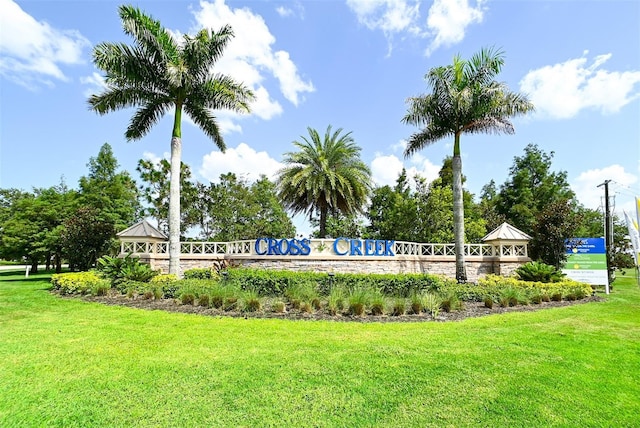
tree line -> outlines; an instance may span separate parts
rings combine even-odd
[[[101,255],[117,253],[119,247],[114,235],[142,218],[151,218],[164,233],[168,230],[169,165],[166,159],[156,163],[141,158],[138,163],[139,185],[127,171],[120,170],[110,144],[104,144],[97,155],[88,161],[88,173],[80,178],[77,189],[70,188],[63,180],[54,186],[27,191],[18,189],[0,189],[0,258],[27,262],[35,272],[39,263],[59,270],[64,260],[77,270],[89,269]],[[478,198],[464,189],[465,242],[478,243],[482,237],[505,221],[531,235],[530,254],[533,259],[557,265],[561,261],[564,250],[563,239],[570,237],[603,236],[603,216],[600,211],[583,208],[567,182],[566,172],[552,170],[553,153],[546,153],[531,143],[525,148],[522,156],[515,157],[506,181],[498,186],[493,180],[484,186]],[[409,177],[404,169],[393,185],[372,187],[369,197],[357,210],[341,210],[339,205],[330,205],[326,210],[324,232],[320,226],[321,206],[305,205],[313,227],[312,236],[346,237],[442,243],[453,242],[452,159],[444,158],[438,177],[429,184],[423,176]],[[232,173],[222,174],[218,182],[205,184],[193,180],[190,167],[182,162],[181,187],[181,239],[226,241],[272,237],[295,237],[296,230],[286,203],[278,192],[279,187],[285,186],[286,180],[272,181],[264,176],[251,183]],[[625,225],[617,216],[614,221],[615,265],[624,267],[631,263],[625,251]],[[305,154],[312,159],[322,156],[324,140],[320,137],[320,148]],[[342,137],[329,132],[327,141],[335,143]],[[329,180],[318,187],[330,192]]]

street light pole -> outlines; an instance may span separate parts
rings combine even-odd
[[[613,243],[611,225],[610,207],[609,200],[609,184],[612,180],[605,180],[604,182],[597,186],[598,187],[604,186],[605,196],[605,241],[606,257],[607,265],[608,283],[610,284],[613,280],[613,267],[611,266],[612,258],[612,251]],[[609,291],[609,286],[607,284],[607,295]]]

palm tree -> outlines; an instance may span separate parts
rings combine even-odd
[[[237,112],[249,112],[248,103],[254,98],[251,91],[228,76],[213,73],[212,68],[223,52],[233,33],[229,26],[224,26],[218,31],[203,29],[194,36],[184,35],[181,41],[176,40],[160,23],[133,6],[120,6],[119,12],[124,32],[135,40],[132,46],[121,43],[101,43],[94,48],[93,60],[97,68],[105,72],[106,89],[98,95],[92,95],[89,99],[90,108],[102,115],[129,107],[137,107],[125,134],[128,141],[142,139],[169,109],[175,111],[171,143],[171,162],[169,216],[169,251],[170,257],[169,272],[179,274],[180,234],[180,201],[181,132],[182,112],[188,114],[196,125],[211,139],[222,152],[226,149],[212,110],[227,109]]]
[[[329,125],[323,139],[315,129],[308,128],[309,138],[301,137],[301,142],[296,141],[292,142],[300,151],[285,153],[283,161],[285,165],[279,172],[276,180],[279,197],[286,207],[295,214],[304,212],[308,214],[319,213],[319,237],[326,237],[327,213],[340,211],[344,214],[354,214],[362,211],[372,188],[370,169],[360,158],[361,148],[356,145],[350,132],[342,135],[342,128],[332,133]]]
[[[473,134],[477,133],[514,134],[514,128],[509,118],[526,113],[535,109],[527,96],[510,91],[506,84],[493,80],[501,70],[504,62],[504,55],[501,50],[483,49],[468,60],[455,56],[452,65],[432,68],[426,76],[428,86],[433,90],[430,94],[409,98],[407,112],[403,119],[404,123],[422,127],[421,131],[415,133],[410,137],[404,153],[407,157],[445,137],[454,136],[453,157],[453,193],[454,227],[456,262],[456,277],[459,282],[465,282],[467,278],[464,259],[464,216],[462,182],[462,164],[460,146],[460,136],[464,133]]]

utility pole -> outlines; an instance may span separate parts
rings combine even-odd
[[[605,180],[604,182],[597,186],[598,187],[604,186],[605,196],[605,243],[607,266],[608,277],[608,281],[610,284],[613,280],[613,269],[611,265],[613,241],[612,237],[611,220],[610,212],[609,193],[609,184],[612,180]]]

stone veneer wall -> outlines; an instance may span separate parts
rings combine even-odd
[[[226,260],[231,265],[240,265],[254,268],[278,270],[348,273],[419,273],[440,274],[448,277],[455,278],[455,259],[438,259],[428,260],[416,257],[376,258],[326,258],[292,257],[280,258],[274,257],[220,256],[198,256],[191,258],[187,255],[182,255],[180,264],[183,271],[195,268],[211,267],[214,261]],[[467,274],[469,282],[476,282],[480,277],[492,273],[508,276],[518,267],[531,259],[524,257],[510,257],[499,260],[490,258],[466,257]],[[163,272],[168,272],[169,261],[167,257],[156,258],[144,253],[140,258],[151,265],[152,269],[159,269]]]

